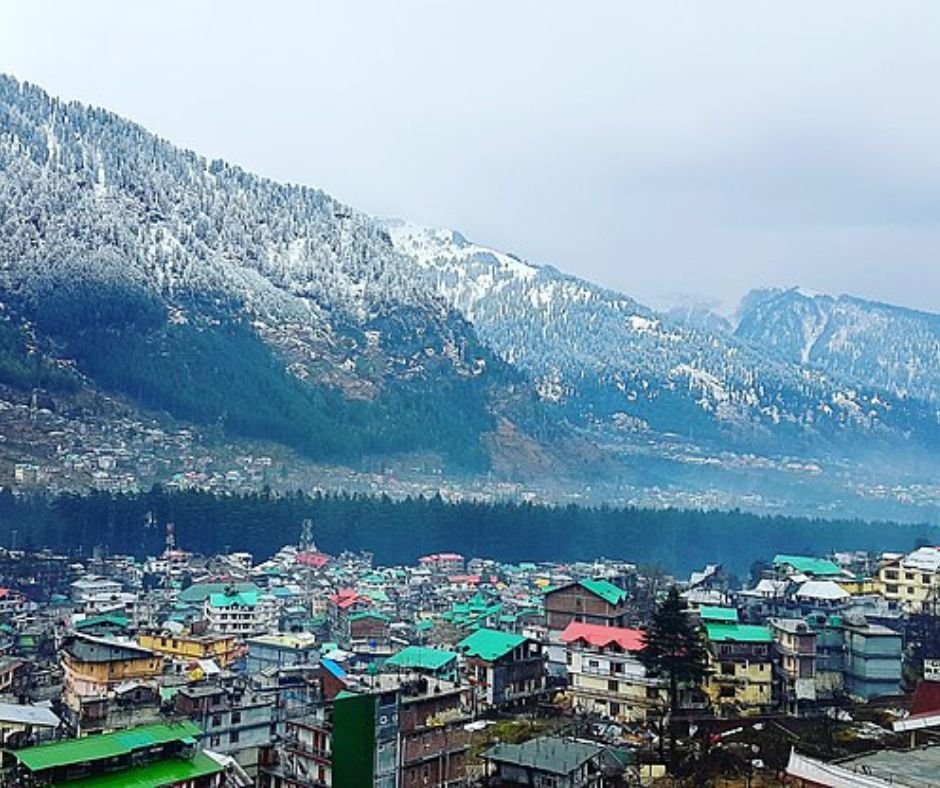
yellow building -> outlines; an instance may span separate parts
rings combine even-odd
[[[645,668],[637,657],[644,644],[642,632],[638,630],[577,622],[571,622],[559,637],[565,646],[569,690],[575,710],[624,722],[641,722],[646,720],[651,711],[666,708],[666,692],[662,681],[648,676]]]
[[[84,699],[101,698],[118,685],[131,680],[142,681],[153,679],[163,673],[164,661],[162,656],[140,646],[83,635],[76,634],[69,637],[63,642],[60,652],[60,657],[65,676],[64,699],[71,708],[78,709]]]
[[[918,612],[935,607],[940,599],[940,547],[922,547],[905,556],[887,563],[879,571],[880,590],[886,600],[896,602],[907,612]]]
[[[173,659],[182,661],[213,660],[221,667],[228,667],[237,656],[238,648],[236,637],[228,635],[204,635],[157,633],[140,633],[136,639],[142,647]]]
[[[773,637],[768,626],[748,625],[726,621],[705,621],[710,673],[706,680],[704,688],[717,714],[757,712],[768,709],[774,704],[772,651]]]

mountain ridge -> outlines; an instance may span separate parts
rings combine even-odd
[[[664,483],[693,491],[723,484],[701,470],[712,465],[758,467],[749,457],[765,456],[782,468],[841,466],[862,448],[930,452],[940,434],[933,380],[918,382],[931,359],[911,356],[919,338],[933,331],[908,315],[894,316],[899,336],[881,358],[859,365],[853,347],[831,340],[872,315],[887,319],[875,304],[844,301],[825,353],[806,352],[806,315],[830,307],[803,296],[752,302],[733,332],[704,318],[657,312],[629,296],[469,240],[458,232],[372,218],[311,187],[283,185],[182,149],[107,111],[57,101],[36,88],[0,75],[0,302],[9,341],[0,341],[0,372],[22,388],[59,375],[127,398],[143,407],[252,439],[275,439],[318,460],[346,462],[426,450],[438,454],[445,473],[525,475],[525,463],[512,461],[514,451],[567,478],[595,478],[601,468],[611,484],[651,490]],[[917,372],[902,376],[905,361]]]

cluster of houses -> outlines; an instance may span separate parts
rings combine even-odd
[[[64,556],[5,554],[0,558],[0,660],[0,736],[4,745],[3,778],[13,785],[343,786],[616,785],[618,780],[652,780],[657,772],[636,751],[637,733],[660,726],[669,706],[666,681],[643,666],[644,626],[669,579],[646,577],[629,563],[508,564],[445,553],[424,556],[413,566],[376,567],[368,554],[325,555],[311,543],[287,547],[258,564],[246,552],[199,558],[169,542],[164,554],[139,562],[129,557],[99,557],[76,564]],[[680,584],[690,620],[701,634],[709,665],[702,683],[681,687],[680,708],[691,719],[739,719],[822,714],[832,708],[890,697],[903,706],[903,668],[910,665],[915,636],[933,616],[940,589],[940,548],[925,547],[904,555],[775,556],[744,588],[735,588],[720,566],[709,566]],[[550,721],[553,733],[514,743],[489,735],[493,723],[520,713]]]

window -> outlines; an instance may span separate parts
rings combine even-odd
[[[886,592],[889,593],[898,593],[898,585],[894,584],[887,584],[886,587]]]
[[[242,716],[241,711],[233,711],[231,715],[231,723],[234,725],[240,723]]]
[[[898,580],[898,570],[886,570],[884,574],[886,580]]]
[[[732,663],[721,663],[721,674],[727,676],[733,676],[735,673],[735,665]]]
[[[231,731],[229,739],[231,743],[237,743],[239,740],[239,731],[235,730]]]
[[[618,692],[618,682],[615,680],[608,680],[608,692]]]
[[[220,714],[214,714],[212,718],[212,726],[215,727],[221,726],[222,722],[222,718]]]
[[[915,579],[915,574],[912,572],[905,572],[905,579],[910,581]]]

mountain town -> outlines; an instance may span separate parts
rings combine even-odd
[[[100,553],[90,556],[8,550],[0,552],[0,694],[4,785],[340,787],[554,785],[586,786],[667,785],[675,777],[745,785],[848,786],[853,775],[865,775],[866,785],[924,786],[940,767],[940,746],[934,745],[940,720],[940,547],[924,545],[909,553],[756,556],[749,578],[741,584],[715,563],[682,578],[623,561],[512,564],[439,552],[406,566],[376,566],[370,553],[325,554],[316,547],[314,523],[306,521],[299,542],[264,558],[242,552],[202,557],[186,550],[168,523],[163,554],[144,559]]]

